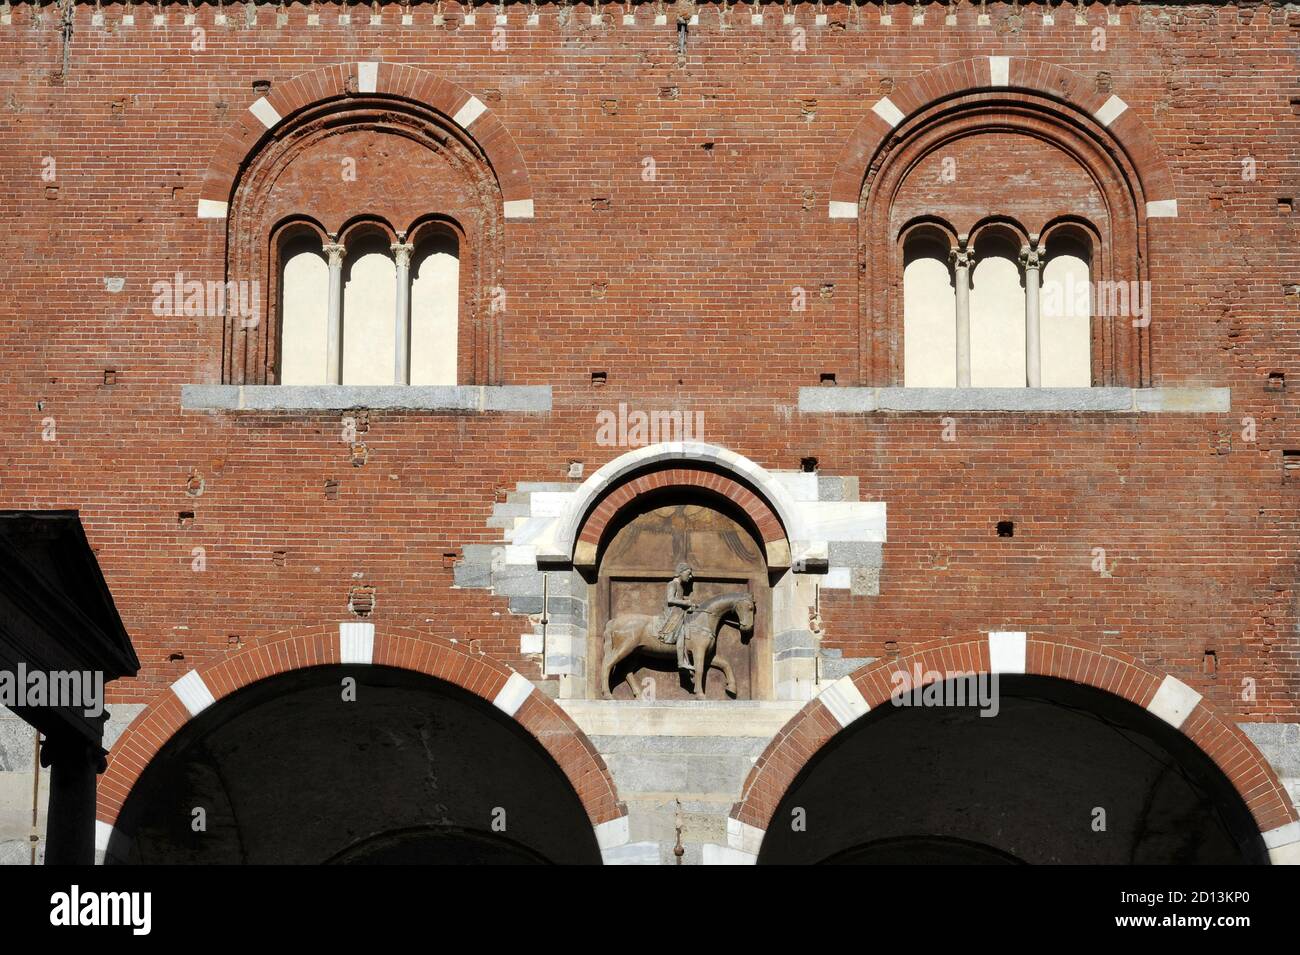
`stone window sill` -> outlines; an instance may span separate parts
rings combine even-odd
[[[469,413],[496,412],[548,413],[551,409],[551,389],[549,385],[511,386],[350,386],[219,385],[182,385],[181,406],[183,410],[210,411],[331,411],[359,409],[425,410]]]
[[[897,388],[807,386],[799,389],[799,411],[807,413],[938,412],[1010,412],[1203,413],[1226,412],[1230,411],[1230,388],[1216,387],[1164,388]]]

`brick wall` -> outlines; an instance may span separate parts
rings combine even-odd
[[[350,587],[376,587],[375,622],[469,639],[500,660],[536,674],[501,599],[456,589],[442,555],[497,536],[486,524],[499,488],[564,479],[571,459],[592,470],[621,451],[596,445],[596,414],[618,405],[703,411],[704,438],[778,470],[815,455],[826,472],[860,477],[862,499],[889,503],[889,536],[879,598],[823,597],[827,645],[855,658],[990,630],[1024,630],[1116,647],[1191,684],[1227,714],[1252,722],[1300,719],[1295,581],[1297,484],[1283,483],[1282,450],[1300,446],[1296,429],[1297,335],[1296,217],[1282,213],[1297,184],[1296,12],[1262,5],[1145,6],[1085,7],[1086,26],[1066,4],[1045,27],[1040,6],[958,8],[953,26],[933,3],[919,26],[900,4],[885,27],[879,5],[792,5],[793,27],[769,4],[761,27],[740,7],[701,6],[679,62],[675,7],[657,27],[652,6],[638,7],[634,26],[612,5],[594,27],[589,6],[559,8],[508,6],[503,49],[493,49],[496,9],[480,7],[473,27],[453,2],[436,28],[432,5],[414,6],[409,27],[391,5],[375,26],[362,6],[341,26],[337,6],[289,7],[283,27],[269,5],[247,26],[245,6],[197,7],[189,27],[182,6],[134,7],[134,26],[123,25],[124,6],[77,7],[65,61],[56,9],[18,4],[0,27],[0,174],[6,266],[0,274],[0,390],[5,402],[0,507],[78,508],[144,666],[139,679],[115,687],[118,702],[145,702],[186,671],[273,631],[346,619]],[[856,224],[825,213],[841,148],[878,96],[941,64],[981,54],[1028,57],[1070,69],[1118,93],[1143,120],[1172,173],[1180,213],[1151,238],[1153,385],[1230,385],[1233,412],[1223,415],[956,414],[957,441],[944,442],[938,415],[812,416],[797,412],[797,389],[828,373],[855,384],[859,346]],[[484,101],[518,144],[532,181],[536,218],[505,223],[503,382],[554,387],[549,415],[370,412],[365,466],[353,467],[337,413],[182,413],[180,385],[221,381],[221,318],[154,316],[152,283],[174,276],[222,279],[226,223],[194,215],[201,178],[225,130],[257,96],[252,84],[360,59],[412,64],[461,85]],[[1267,390],[1269,372],[1286,372],[1293,390]],[[1258,681],[1257,699],[1241,700],[1243,677]],[[806,310],[792,311],[793,289],[808,290]],[[998,520],[1014,520],[1014,538],[995,535]],[[1204,674],[1206,649],[1216,651],[1217,676]],[[1051,191],[1050,169],[1026,190]]]

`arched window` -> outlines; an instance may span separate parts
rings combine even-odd
[[[1076,225],[1067,225],[1050,232],[1043,243],[1045,251],[1040,302],[1042,384],[1046,387],[1086,387],[1092,384],[1091,364],[1093,299],[1091,272],[1093,242],[1086,230]]]
[[[399,321],[397,313],[397,271],[392,248],[394,244],[384,233],[367,229],[344,243],[342,314],[342,377],[338,383],[348,385],[373,385],[404,384],[396,375],[395,331]]]
[[[1027,384],[1026,327],[1026,294],[1022,285],[1018,261],[1021,245],[1018,235],[1007,226],[996,224],[978,230],[972,244],[974,252],[970,277],[970,360],[969,383],[971,387],[1023,387]]]
[[[410,382],[414,385],[444,385],[456,383],[458,366],[457,332],[460,291],[460,240],[456,231],[441,223],[416,236],[411,267]]]
[[[279,265],[279,381],[289,385],[455,385],[458,380],[458,335],[460,320],[460,233],[451,223],[439,222],[418,229],[413,243],[377,224],[365,222],[346,230],[340,242],[300,227],[286,230],[276,246]]]
[[[908,231],[904,239],[904,385],[911,387],[954,387],[957,379],[956,362],[957,338],[955,292],[951,277],[952,237],[939,226],[923,224]]]
[[[281,352],[280,381],[285,384],[295,385],[320,383],[326,374],[328,353],[328,320],[329,268],[319,234],[302,227],[290,227],[281,234],[278,251],[280,267],[278,279],[281,327],[284,343]]]

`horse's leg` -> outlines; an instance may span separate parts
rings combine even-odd
[[[695,696],[701,696],[706,671],[708,664],[705,658],[709,640],[705,638],[693,640],[689,646],[695,668],[692,674],[692,691]]]
[[[612,698],[613,694],[610,685],[610,677],[615,666],[629,655],[636,648],[637,644],[634,639],[627,639],[616,647],[613,645],[616,634],[611,634],[610,649],[606,652],[604,662],[603,660],[601,689],[603,698]]]
[[[733,670],[729,662],[724,657],[715,655],[709,665],[715,667],[722,671],[725,678],[727,692],[733,695],[737,694],[737,686]]]

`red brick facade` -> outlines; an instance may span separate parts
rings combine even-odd
[[[357,583],[375,587],[376,656],[449,679],[488,698],[512,668],[537,679],[537,658],[520,653],[521,621],[487,590],[453,589],[451,564],[466,544],[497,542],[491,508],[521,481],[566,481],[571,461],[592,471],[623,451],[598,445],[595,416],[617,406],[704,412],[704,438],[772,470],[795,470],[809,456],[827,473],[858,478],[861,499],[889,505],[880,596],[823,595],[824,644],[852,657],[960,652],[990,630],[1028,631],[1035,671],[1115,687],[1090,661],[1132,673],[1120,694],[1142,705],[1162,673],[1175,676],[1205,697],[1184,728],[1237,782],[1263,829],[1295,816],[1271,771],[1243,743],[1233,721],[1300,721],[1296,482],[1283,467],[1283,451],[1300,447],[1296,419],[1299,135],[1294,48],[1300,15],[1267,5],[1077,7],[1061,7],[976,5],[893,7],[801,4],[783,7],[699,6],[680,55],[675,7],[637,6],[634,26],[611,4],[594,26],[591,6],[528,6],[478,7],[474,26],[457,3],[409,8],[384,5],[379,25],[358,5],[342,26],[336,5],[257,7],[254,25],[238,3],[217,7],[149,6],[77,6],[66,58],[54,9],[17,4],[0,30],[0,191],[6,212],[0,315],[7,461],[0,483],[4,508],[77,508],[143,665],[139,679],[117,683],[111,702],[155,704],[117,747],[101,789],[101,817],[112,818],[148,758],[186,717],[167,687],[195,667],[224,692],[289,665],[279,650],[323,660]],[[867,280],[875,250],[855,220],[828,217],[829,202],[854,203],[888,129],[870,109],[884,95],[905,115],[986,87],[988,56],[1008,56],[1013,94],[1090,115],[1113,93],[1129,107],[1107,130],[1131,163],[1143,203],[1177,200],[1177,214],[1141,225],[1142,270],[1152,284],[1154,319],[1116,383],[1232,388],[1230,414],[955,413],[955,442],[935,414],[808,415],[797,411],[801,385],[899,384],[870,348],[879,321]],[[198,201],[230,202],[239,167],[270,138],[247,108],[263,95],[283,118],[339,97],[357,96],[356,64],[379,62],[375,92],[449,119],[473,96],[487,107],[464,141],[492,175],[477,233],[499,253],[480,284],[507,293],[492,322],[493,357],[464,364],[463,382],[551,385],[549,413],[370,411],[364,421],[365,464],[355,464],[338,412],[199,412],[180,409],[181,385],[261,380],[232,373],[222,316],[155,315],[155,282],[226,279],[228,219],[197,217]],[[534,695],[517,716],[559,757],[595,822],[616,816],[617,797],[598,757],[559,709]],[[814,702],[754,770],[742,819],[760,827],[794,772],[792,737],[810,753],[830,730]],[[462,335],[490,312],[479,293],[463,308]],[[347,208],[349,183],[339,180],[319,194]],[[776,518],[755,499],[752,517],[766,538]],[[532,218],[503,215],[504,202],[532,200]],[[451,659],[472,660],[479,676],[450,676]],[[1027,191],[1049,200],[1055,184],[1046,172]],[[961,176],[996,158],[972,154]],[[990,215],[1011,200],[987,194]],[[873,702],[871,672],[856,681]]]

